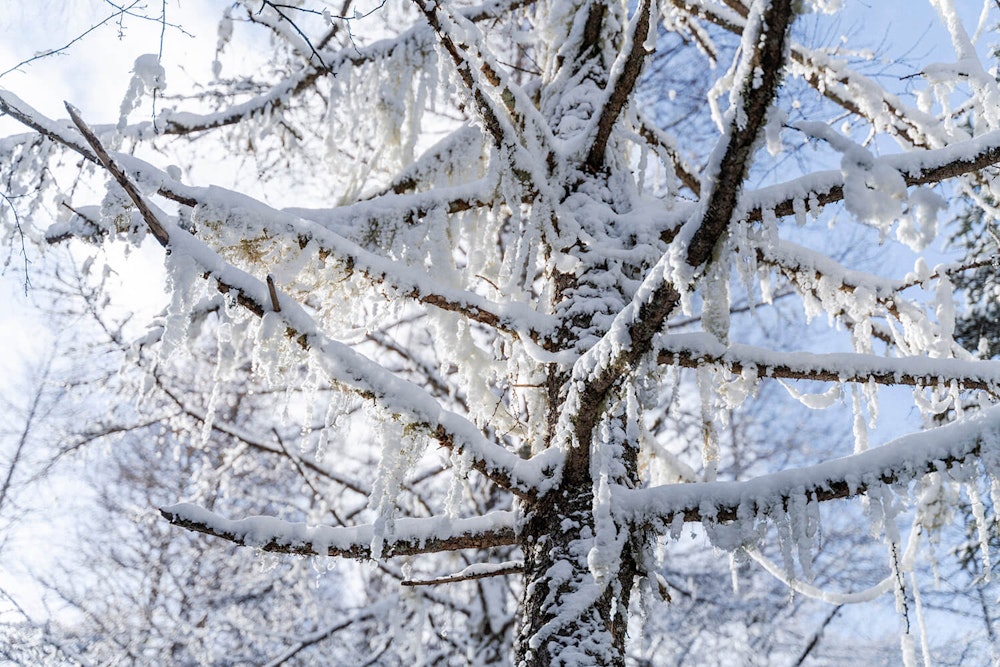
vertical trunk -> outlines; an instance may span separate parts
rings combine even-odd
[[[524,506],[520,540],[525,559],[525,583],[515,647],[515,664],[519,667],[569,667],[624,666],[629,597],[637,569],[630,543],[622,546],[610,517],[605,516],[600,527],[595,509],[595,482],[601,478],[592,465],[591,454],[610,446],[627,479],[616,478],[610,482],[632,484],[636,475],[629,444],[597,442],[597,423],[614,399],[594,406],[583,420],[574,420],[574,443],[561,441],[556,429],[564,413],[572,379],[568,369],[549,368],[547,391],[547,430],[543,446],[567,449],[559,486]],[[577,0],[563,3],[548,29],[559,38],[555,74],[546,87],[540,105],[554,135],[570,144],[579,143],[594,117],[594,101],[603,98],[608,82],[608,74],[623,39],[619,26],[626,22],[625,5],[597,0]],[[553,349],[585,351],[580,341],[599,339],[605,332],[601,325],[629,301],[619,286],[609,285],[608,273],[621,271],[621,266],[597,252],[588,256],[574,230],[572,237],[555,240],[554,247],[571,248],[581,265],[566,274],[550,266],[553,291],[553,313],[564,321],[549,341]],[[572,208],[586,209],[583,202],[592,201],[594,211],[618,210],[616,201],[606,173],[594,174],[591,165],[580,163],[580,170],[556,174],[564,188],[560,204],[574,199]],[[583,227],[583,236],[604,237],[615,230],[608,220],[581,214],[568,228]],[[618,569],[608,573],[607,560],[613,560]]]
[[[569,452],[561,484],[525,509],[525,521],[520,536],[525,558],[525,584],[515,651],[515,666],[520,667],[546,667],[560,665],[567,667],[623,666],[625,662],[625,644],[631,588],[638,571],[632,539],[628,539],[621,550],[620,567],[603,582],[592,571],[591,560],[599,532],[594,508],[595,494],[590,459],[593,444],[587,441]],[[635,475],[634,457],[625,456],[629,476]],[[598,447],[610,444],[596,443]]]
[[[549,494],[533,508],[525,525],[522,542],[525,555],[525,586],[521,608],[522,615],[515,650],[515,663],[518,667],[579,666],[624,666],[627,613],[633,576],[636,572],[635,561],[626,549],[616,580],[602,586],[595,579],[588,564],[588,556],[594,543],[594,516],[590,483],[587,479],[584,488],[563,488]]]

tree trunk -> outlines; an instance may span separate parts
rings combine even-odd
[[[594,544],[593,494],[588,480],[584,488],[562,488],[549,494],[532,509],[521,538],[525,556],[525,585],[521,609],[522,613],[515,652],[515,664],[519,667],[580,666],[624,666],[627,613],[633,577],[636,572],[634,557],[625,549],[617,580],[600,585],[590,570],[588,556]]]
[[[515,666],[520,667],[556,667],[624,666],[629,603],[633,582],[638,572],[635,547],[640,541],[626,533],[624,527],[616,526],[619,535],[628,536],[620,542],[618,568],[601,582],[592,562],[600,531],[595,510],[595,476],[591,469],[591,453],[595,447],[609,447],[614,445],[598,441],[598,429],[594,429],[591,440],[568,451],[560,485],[526,507],[520,540],[524,555],[524,589],[515,648]],[[636,474],[634,448],[625,445],[623,460],[627,480],[615,480],[629,484]]]

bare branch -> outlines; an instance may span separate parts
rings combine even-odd
[[[55,55],[64,52],[78,42],[94,31],[102,27],[113,20],[119,18],[141,3],[141,0],[133,0],[130,4],[119,8],[99,22],[92,25],[86,30],[77,35],[65,44],[59,47],[43,50],[0,73],[1,78],[35,61]]]
[[[317,631],[308,636],[299,639],[296,645],[287,649],[278,656],[266,663],[265,667],[278,667],[282,665],[306,648],[328,639],[342,630],[356,623],[378,617],[392,610],[394,606],[398,605],[398,599],[394,596],[390,596],[367,608],[355,613],[344,619],[332,625]]]

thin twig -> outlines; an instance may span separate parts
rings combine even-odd
[[[45,50],[37,53],[29,58],[23,60],[0,74],[0,78],[23,67],[33,62],[62,52],[69,48],[84,38],[89,34],[113,20],[125,14],[134,7],[140,4],[141,0],[135,0],[127,7],[123,8],[119,7],[117,11],[111,14],[101,21],[95,24],[60,47]]]
[[[453,575],[451,575],[425,580],[417,580],[407,579],[400,582],[402,586],[414,587],[415,586],[427,586],[473,580],[505,575],[524,573],[524,563],[510,563],[501,565],[493,569],[469,572],[469,568]]]
[[[282,311],[279,302],[274,280],[272,274],[266,274],[266,281],[273,311],[278,312]]]

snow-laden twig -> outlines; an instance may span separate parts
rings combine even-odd
[[[523,562],[514,561],[499,563],[473,564],[452,575],[420,580],[406,579],[399,583],[404,586],[428,586],[500,576],[523,573],[524,567]]]

